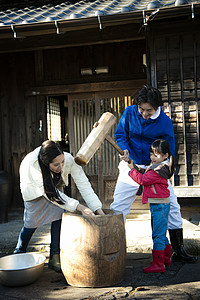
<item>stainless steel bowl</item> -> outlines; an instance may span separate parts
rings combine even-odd
[[[33,282],[39,278],[43,271],[43,269],[46,257],[44,255],[36,253],[25,253],[21,254],[14,254],[0,258],[0,283],[7,286],[21,286],[29,284]]]

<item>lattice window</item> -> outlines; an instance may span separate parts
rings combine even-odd
[[[47,125],[48,135],[48,139],[56,141],[61,141],[61,119],[60,104],[59,100],[51,97],[48,97],[47,100]]]

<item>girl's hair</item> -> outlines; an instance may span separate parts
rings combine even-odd
[[[61,154],[63,154],[63,152],[59,146],[58,144],[53,141],[49,140],[47,140],[42,143],[38,156],[38,159],[42,174],[43,178],[44,189],[48,199],[59,204],[63,204],[64,203],[60,195],[59,194],[57,189],[54,184],[50,169],[49,170],[49,165],[55,158]]]
[[[152,153],[156,152],[163,155],[167,153],[169,154],[169,162],[170,178],[173,175],[174,171],[174,158],[170,151],[170,147],[168,141],[160,139],[158,139],[153,142],[151,146],[150,151]]]
[[[162,97],[160,91],[157,89],[151,86],[145,86],[141,88],[141,89],[138,93],[136,99],[136,104],[139,105],[142,103],[149,103],[156,111],[158,108],[158,107],[163,105]]]

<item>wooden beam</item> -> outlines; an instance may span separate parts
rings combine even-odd
[[[32,87],[30,90],[26,91],[26,96],[49,95],[53,96],[60,95],[64,95],[68,94],[79,93],[100,91],[119,90],[119,91],[128,89],[133,90],[141,88],[142,85],[144,85],[144,79],[140,79],[142,80],[136,80],[118,81],[106,82],[92,83],[80,84],[66,85],[44,86]]]
[[[14,38],[11,34],[9,39],[0,39],[0,53],[11,52],[28,51],[45,49],[58,48],[99,44],[128,41],[144,39],[144,32],[140,28],[140,24],[129,24],[129,25],[109,27],[106,27],[101,30],[98,27],[90,29],[84,30],[78,30],[74,31],[66,32],[62,34],[56,34],[56,30],[51,34],[20,38]]]
[[[153,33],[153,35],[156,35],[160,33],[163,36],[167,36],[167,35],[171,36],[181,32],[191,32],[189,33],[199,32],[200,21],[199,18],[195,17],[194,19],[189,19],[182,21],[184,20],[173,20],[173,22],[164,22],[160,23],[156,22],[149,23],[149,25],[147,29]]]
[[[182,198],[188,197],[192,198],[193,197],[200,197],[200,190],[199,186],[193,186],[189,187],[191,186],[187,186],[183,187],[185,186],[177,187],[179,186],[174,186],[173,189],[177,197],[184,197]]]

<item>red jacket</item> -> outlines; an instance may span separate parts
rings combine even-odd
[[[150,203],[169,203],[170,192],[168,188],[168,179],[169,177],[170,178],[168,165],[164,164],[159,164],[156,169],[155,165],[154,167],[149,169],[143,174],[134,169],[130,170],[129,175],[132,179],[140,185],[143,185],[143,189],[142,202],[144,204],[149,202]],[[163,175],[163,169],[165,174],[166,175]],[[163,176],[167,177],[167,178],[161,177]]]

